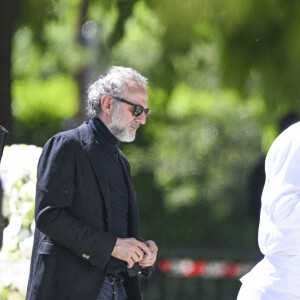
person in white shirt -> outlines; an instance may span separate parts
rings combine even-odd
[[[265,164],[266,180],[262,195],[262,202],[258,238],[260,250],[264,254],[264,258],[247,274],[241,278],[242,285],[236,300],[300,300],[300,122],[291,126],[278,136],[270,148],[266,158]]]

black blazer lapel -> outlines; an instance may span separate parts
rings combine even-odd
[[[105,170],[103,166],[103,158],[101,152],[92,132],[88,124],[84,123],[83,125],[79,127],[80,132],[82,140],[84,146],[83,146],[90,161],[98,182],[102,192],[107,212],[108,222],[108,232],[111,232],[111,218],[112,220],[111,206],[109,190],[107,176]]]
[[[125,180],[128,187],[129,193],[129,206],[128,227],[128,232],[131,236],[136,237],[137,237],[138,232],[138,228],[139,218],[137,205],[136,198],[136,194],[130,173],[129,166],[124,154],[119,150],[119,156],[122,167],[124,174]]]

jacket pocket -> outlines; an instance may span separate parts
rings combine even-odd
[[[49,255],[57,258],[67,260],[71,260],[74,255],[75,257],[75,254],[70,250],[64,247],[53,243],[48,241],[43,241],[40,246],[38,250],[38,253],[41,254]]]
[[[45,297],[45,299],[71,299],[70,296],[72,293],[72,287],[76,286],[76,279],[77,273],[72,258],[74,256],[71,251],[58,245],[43,241],[37,250],[36,255],[34,275],[32,280],[31,289],[37,294]]]

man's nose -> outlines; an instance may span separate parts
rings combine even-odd
[[[144,112],[142,114],[137,117],[135,117],[135,120],[141,124],[144,125],[146,122],[146,116]]]

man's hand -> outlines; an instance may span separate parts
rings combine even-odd
[[[127,267],[130,268],[134,265],[135,262],[141,262],[144,256],[151,257],[152,257],[151,250],[151,248],[147,246],[147,244],[139,241],[134,238],[118,238],[115,246],[113,250],[111,255],[119,259],[123,260],[127,262]]]
[[[145,242],[145,243],[148,247],[149,251],[150,249],[150,255],[149,253],[145,253],[142,259],[139,263],[139,265],[143,267],[147,267],[151,266],[155,263],[157,256],[158,248],[155,242],[150,240],[148,241]]]

